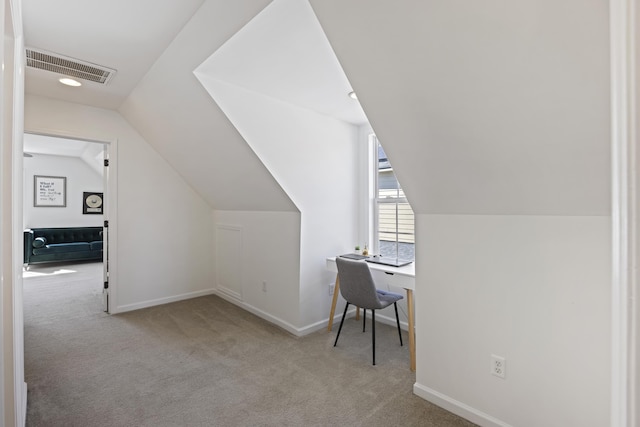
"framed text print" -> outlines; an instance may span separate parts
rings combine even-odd
[[[34,207],[66,207],[66,177],[44,176],[34,175]]]

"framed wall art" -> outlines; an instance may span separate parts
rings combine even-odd
[[[34,175],[34,207],[66,207],[66,177],[46,176]]]
[[[83,214],[103,214],[103,193],[91,192],[83,192]]]

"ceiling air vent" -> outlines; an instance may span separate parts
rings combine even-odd
[[[116,70],[90,63],[67,57],[54,53],[31,48],[26,48],[26,66],[57,73],[67,76],[94,82],[101,84],[107,84],[116,72]]]

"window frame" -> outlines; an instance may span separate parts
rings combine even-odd
[[[382,198],[379,197],[379,168],[378,147],[379,141],[374,133],[368,134],[367,149],[367,200],[367,208],[368,226],[366,243],[371,254],[380,254],[380,246],[379,242],[380,228],[380,224],[379,217],[380,213],[379,206],[382,204],[391,204],[396,205],[396,214],[398,204],[405,203],[413,210],[399,182],[396,191],[401,191],[402,197]],[[414,221],[413,243],[415,246],[415,223]],[[399,242],[399,235],[396,228],[396,242]],[[390,165],[390,169],[396,179],[395,173]]]

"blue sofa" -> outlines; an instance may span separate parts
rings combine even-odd
[[[66,228],[32,228],[24,231],[24,264],[28,266],[32,264],[64,261],[97,260],[103,260],[103,227],[68,227]]]

